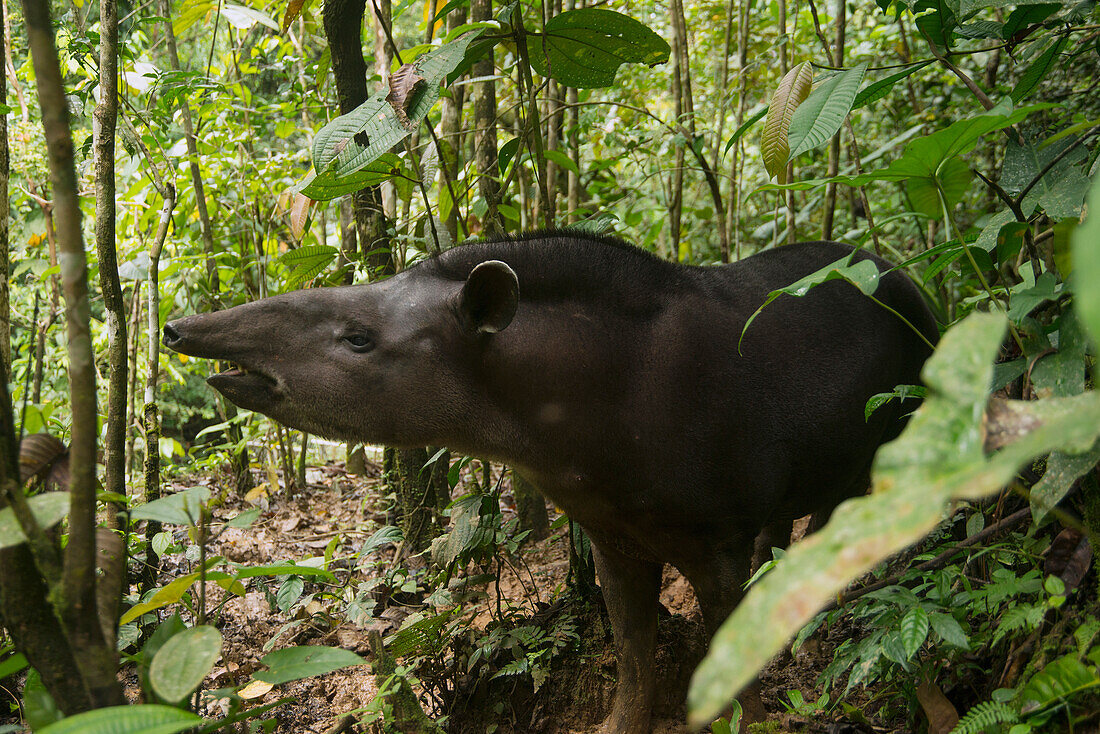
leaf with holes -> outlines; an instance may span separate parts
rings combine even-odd
[[[786,183],[786,167],[790,156],[789,131],[794,112],[809,94],[812,81],[812,68],[809,62],[803,62],[788,72],[781,81],[771,98],[761,139],[761,152],[767,172],[781,184]]]
[[[791,119],[788,137],[791,150],[789,157],[792,159],[802,153],[814,149],[828,141],[839,129],[851,109],[869,64],[863,63],[836,74],[819,85],[794,112]]]
[[[667,62],[671,49],[667,42],[644,24],[623,14],[606,9],[582,8],[561,13],[550,19],[545,25],[543,33],[530,33],[527,42],[531,65],[540,75],[552,78],[568,86],[579,88],[597,88],[613,85],[618,67],[626,63],[642,63],[650,66]]]

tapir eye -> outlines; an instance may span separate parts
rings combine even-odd
[[[368,336],[364,334],[351,334],[342,338],[350,346],[353,351],[362,353],[370,351],[374,346],[374,341]]]

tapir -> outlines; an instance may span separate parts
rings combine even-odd
[[[698,267],[673,263],[618,240],[562,231],[457,246],[383,281],[362,285],[298,290],[217,312],[188,316],[164,326],[164,344],[177,352],[233,364],[208,382],[234,403],[315,435],[402,447],[436,445],[511,465],[587,531],[615,638],[618,684],[606,730],[619,734],[649,732],[661,569],[667,561],[682,572],[696,592],[708,634],[712,634],[741,598],[756,538],[783,545],[793,518],[830,511],[840,500],[866,491],[875,449],[898,433],[908,407],[894,402],[864,417],[868,397],[916,383],[938,329],[919,288],[877,256],[857,251],[854,258],[873,261],[883,274],[873,300],[842,279],[824,283],[801,297],[781,296],[744,325],[770,295],[852,252],[845,244],[810,242],[770,249],[729,265]]]

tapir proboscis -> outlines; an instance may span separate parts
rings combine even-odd
[[[616,240],[559,232],[458,246],[379,283],[290,292],[214,313],[189,316],[166,324],[163,343],[180,353],[230,362],[235,366],[208,381],[235,404],[315,435],[403,447],[438,446],[510,464],[588,532],[618,651],[618,685],[607,729],[617,734],[648,732],[655,681],[653,664],[662,563],[681,570],[696,592],[708,634],[712,634],[740,600],[757,536],[771,544],[784,544],[793,518],[830,511],[840,500],[866,491],[872,455],[901,429],[903,407],[894,402],[864,418],[867,398],[916,382],[930,349],[913,328],[935,341],[937,326],[917,287],[898,271],[883,275],[875,296],[910,324],[839,279],[815,288],[802,298],[783,296],[766,307],[743,334],[744,324],[771,293],[843,257],[852,248],[827,241],[783,246],[725,266],[695,267],[674,264]],[[867,253],[855,257],[873,260],[884,273],[891,265]]]

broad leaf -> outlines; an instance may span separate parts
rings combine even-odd
[[[400,115],[389,99],[390,90],[380,91],[350,113],[336,118],[319,131],[314,139],[313,152],[314,173],[301,185],[301,192],[312,198],[318,197],[331,198],[357,190],[375,181],[380,171],[372,171],[364,176],[358,174],[411,134],[428,113],[440,96],[440,84],[464,59],[467,49],[482,31],[474,31],[417,58],[413,66],[417,77],[422,80],[412,97],[402,103]]]
[[[28,498],[28,505],[40,528],[45,529],[51,528],[67,516],[69,509],[69,492],[48,492]],[[27,540],[10,506],[0,510],[0,549],[21,544]]]
[[[798,297],[806,295],[813,287],[832,280],[843,279],[856,286],[866,295],[872,295],[877,289],[881,271],[872,260],[861,260],[855,263],[850,263],[855,253],[851,253],[811,274],[804,277],[788,286],[772,291],[764,302],[749,318],[746,322],[741,335],[742,341],[749,327],[764,308],[781,295],[786,294]]]
[[[1046,76],[1057,64],[1059,55],[1064,49],[1069,41],[1069,35],[1064,35],[1059,38],[1037,59],[1023,72],[1010,94],[1013,101],[1017,104],[1031,94]]]
[[[898,439],[880,449],[874,461],[872,494],[841,503],[824,529],[791,548],[786,558],[753,588],[715,636],[709,653],[696,672],[688,696],[692,722],[699,727],[708,722],[815,613],[850,582],[893,553],[919,540],[939,523],[948,503],[963,499],[974,500],[999,491],[1025,462],[1056,448],[1079,452],[1092,445],[1100,431],[1100,395],[1090,392],[1070,398],[1006,402],[1006,411],[1032,431],[1019,431],[1017,440],[990,456],[985,456],[983,426],[988,390],[1006,324],[1001,315],[976,313],[949,329],[921,375],[930,395]]]
[[[313,676],[325,674],[341,668],[365,664],[365,660],[355,653],[339,648],[315,646],[287,648],[273,652],[261,658],[260,663],[268,667],[268,670],[253,675],[257,679],[274,685]]]
[[[809,94],[812,81],[812,68],[809,62],[803,62],[789,71],[781,81],[771,99],[763,132],[761,138],[761,152],[767,172],[781,184],[786,183],[786,167],[790,156],[789,131],[794,112]]]
[[[37,730],[39,734],[173,734],[193,728],[203,723],[203,719],[195,714],[174,707],[156,704],[116,706],[98,709],[68,717],[58,722]]]
[[[1088,218],[1074,233],[1072,240],[1073,269],[1071,274],[1075,295],[1075,307],[1082,323],[1095,345],[1100,345],[1100,288],[1096,287],[1100,280],[1100,180],[1092,185],[1088,200]]]
[[[143,519],[156,521],[168,524],[188,526],[197,525],[201,518],[201,505],[211,497],[211,490],[206,487],[199,486],[190,488],[136,507],[131,510],[131,519],[136,520]]]
[[[935,61],[933,58],[909,66],[901,71],[875,82],[860,90],[852,104],[853,110],[869,105],[885,96],[898,82]]]
[[[867,68],[867,63],[863,63],[835,75],[818,86],[795,111],[792,117],[789,130],[790,158],[818,147],[830,139],[840,128],[852,107]]]
[[[546,23],[543,34],[528,34],[527,43],[531,65],[541,76],[553,78],[566,86],[581,88],[607,87],[613,84],[618,67],[625,63],[642,63],[650,66],[667,62],[671,49],[667,42],[648,27],[633,18],[611,10],[591,8],[584,8],[559,13]]]
[[[166,702],[180,703],[200,685],[221,654],[222,636],[214,627],[204,625],[191,628],[178,633],[167,640],[153,658],[149,671],[149,679],[155,693]]]

